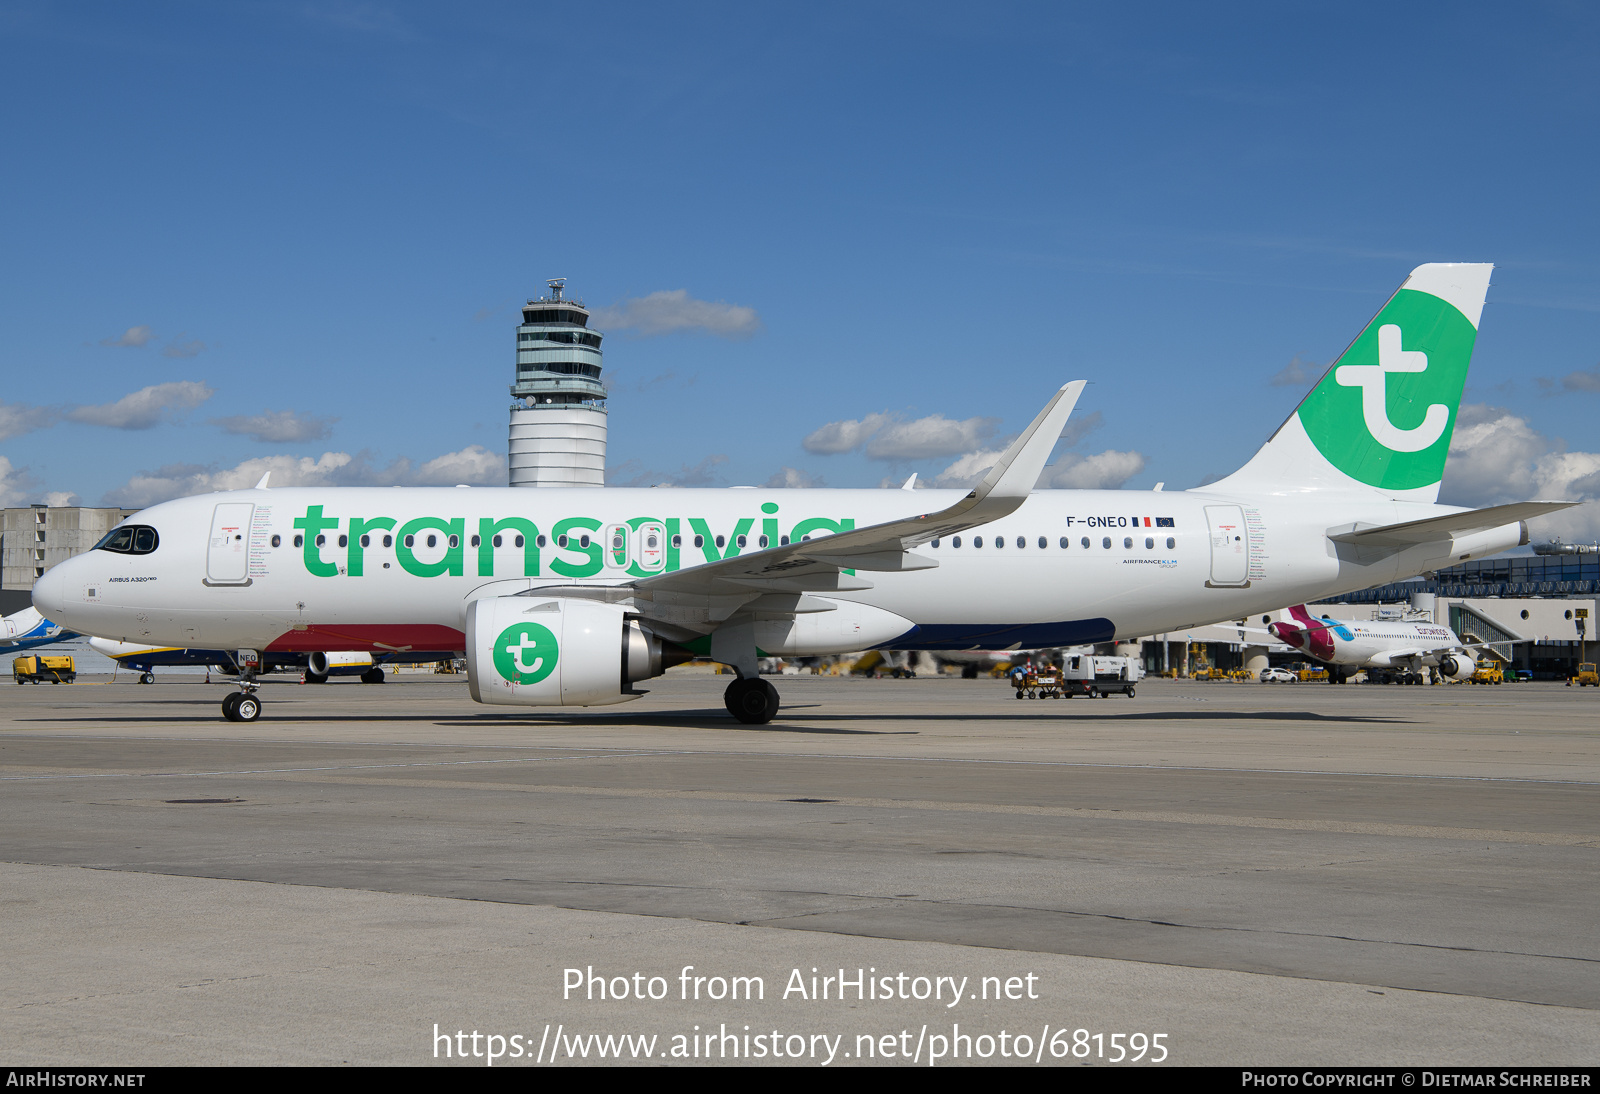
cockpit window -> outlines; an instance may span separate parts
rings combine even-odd
[[[159,535],[153,527],[145,526],[123,526],[113,530],[96,545],[95,549],[128,554],[147,554],[155,551],[159,545]]]

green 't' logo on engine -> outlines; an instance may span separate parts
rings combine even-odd
[[[1402,289],[1396,294],[1321,380],[1299,409],[1300,420],[1317,449],[1338,469],[1361,482],[1384,489],[1407,490],[1440,482],[1477,331],[1456,307],[1428,293]]]
[[[536,684],[550,675],[556,666],[558,657],[558,643],[554,633],[540,623],[524,622],[510,626],[496,639],[493,650],[493,659],[496,669],[504,679],[518,685]]]

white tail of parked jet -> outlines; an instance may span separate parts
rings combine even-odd
[[[1493,266],[1486,263],[1431,263],[1417,267],[1330,368],[1292,414],[1243,468],[1205,490],[1281,495],[1321,492],[1376,496],[1394,500],[1427,503],[1436,501]]]

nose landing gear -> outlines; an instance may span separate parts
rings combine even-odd
[[[229,721],[248,722],[257,720],[261,711],[261,700],[251,691],[231,693],[222,703],[222,712]]]
[[[226,697],[221,705],[223,715],[228,721],[243,722],[253,722],[259,718],[262,706],[261,699],[255,694],[259,687],[256,677],[260,662],[258,653],[253,650],[239,650],[237,661],[239,669],[238,680],[241,690]]]

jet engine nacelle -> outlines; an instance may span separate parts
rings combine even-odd
[[[690,653],[659,638],[627,617],[623,607],[575,598],[512,596],[476,600],[468,606],[466,627],[469,686],[472,699],[487,704],[541,706],[606,705],[628,701],[645,693],[633,690],[634,683],[660,674],[666,668],[690,658]]]
[[[1442,675],[1448,679],[1461,680],[1469,679],[1477,669],[1477,661],[1469,655],[1458,652],[1444,655],[1440,660],[1438,668]]]

